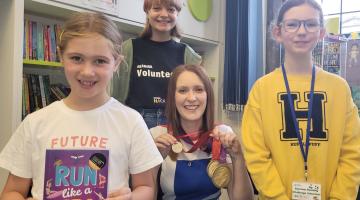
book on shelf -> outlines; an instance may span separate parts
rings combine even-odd
[[[55,101],[60,100],[66,97],[70,93],[70,89],[66,86],[62,84],[58,83],[50,85],[50,75],[28,74],[24,74],[23,77],[23,99],[22,97],[23,103],[23,112],[22,114],[23,118],[30,113],[40,109],[50,104]]]
[[[60,36],[62,29],[60,24],[48,24],[30,19],[25,19],[24,26],[24,33],[23,58],[26,59],[36,60],[49,61],[54,62],[59,60],[57,53],[57,41]]]

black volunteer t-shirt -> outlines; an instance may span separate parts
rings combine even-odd
[[[168,81],[171,75],[172,70],[177,66],[184,63],[185,44],[179,43],[173,40],[162,42],[157,42],[142,38],[132,39],[133,47],[133,64],[130,77],[130,85],[128,97],[126,101],[127,105],[133,108],[164,108],[167,90]]]

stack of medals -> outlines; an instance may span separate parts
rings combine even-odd
[[[230,169],[228,165],[227,167],[226,160],[226,154],[225,149],[223,149],[221,144],[219,140],[213,139],[212,148],[212,159],[209,163],[207,167],[207,172],[213,183],[217,188],[226,188],[230,182],[232,174]]]

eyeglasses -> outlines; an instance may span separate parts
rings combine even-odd
[[[294,33],[298,31],[301,25],[302,24],[303,24],[306,31],[310,33],[316,32],[320,30],[320,25],[319,21],[314,19],[304,20],[298,20],[292,19],[290,20],[285,20],[281,23],[279,24],[283,26],[283,27],[286,32]]]

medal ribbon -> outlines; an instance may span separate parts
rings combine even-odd
[[[308,172],[308,167],[307,162],[310,140],[310,125],[312,112],[313,96],[314,92],[315,76],[315,65],[312,66],[312,75],[311,82],[310,95],[310,99],[308,103],[307,127],[306,129],[305,148],[304,147],[300,133],[299,127],[298,126],[298,122],[296,117],[295,110],[292,99],[288,81],[285,69],[284,64],[281,65],[282,68],[283,76],[287,92],[288,102],[289,100],[290,109],[292,117],[292,119],[295,129],[297,135],[298,141],[304,162],[304,175],[306,180],[307,180]]]
[[[212,131],[213,130],[206,132],[202,133],[201,131],[198,131],[182,135],[178,136],[175,136],[176,139],[180,139],[189,137],[193,136],[197,134],[200,134],[200,136],[196,143],[193,145],[191,149],[185,152],[186,153],[191,153],[195,151],[200,147],[207,142],[210,136],[210,134]],[[167,127],[168,131],[170,130],[169,134],[172,134],[172,132],[168,125]]]
[[[195,151],[204,144],[208,141],[209,137],[209,136],[212,131],[207,131],[209,132],[206,132],[200,135],[200,138],[198,140],[192,147],[189,151],[185,152],[186,153],[191,153]]]
[[[223,149],[220,141],[220,140],[213,138],[212,145],[212,160],[217,160],[221,163],[225,163],[226,161],[226,152],[224,148]]]

